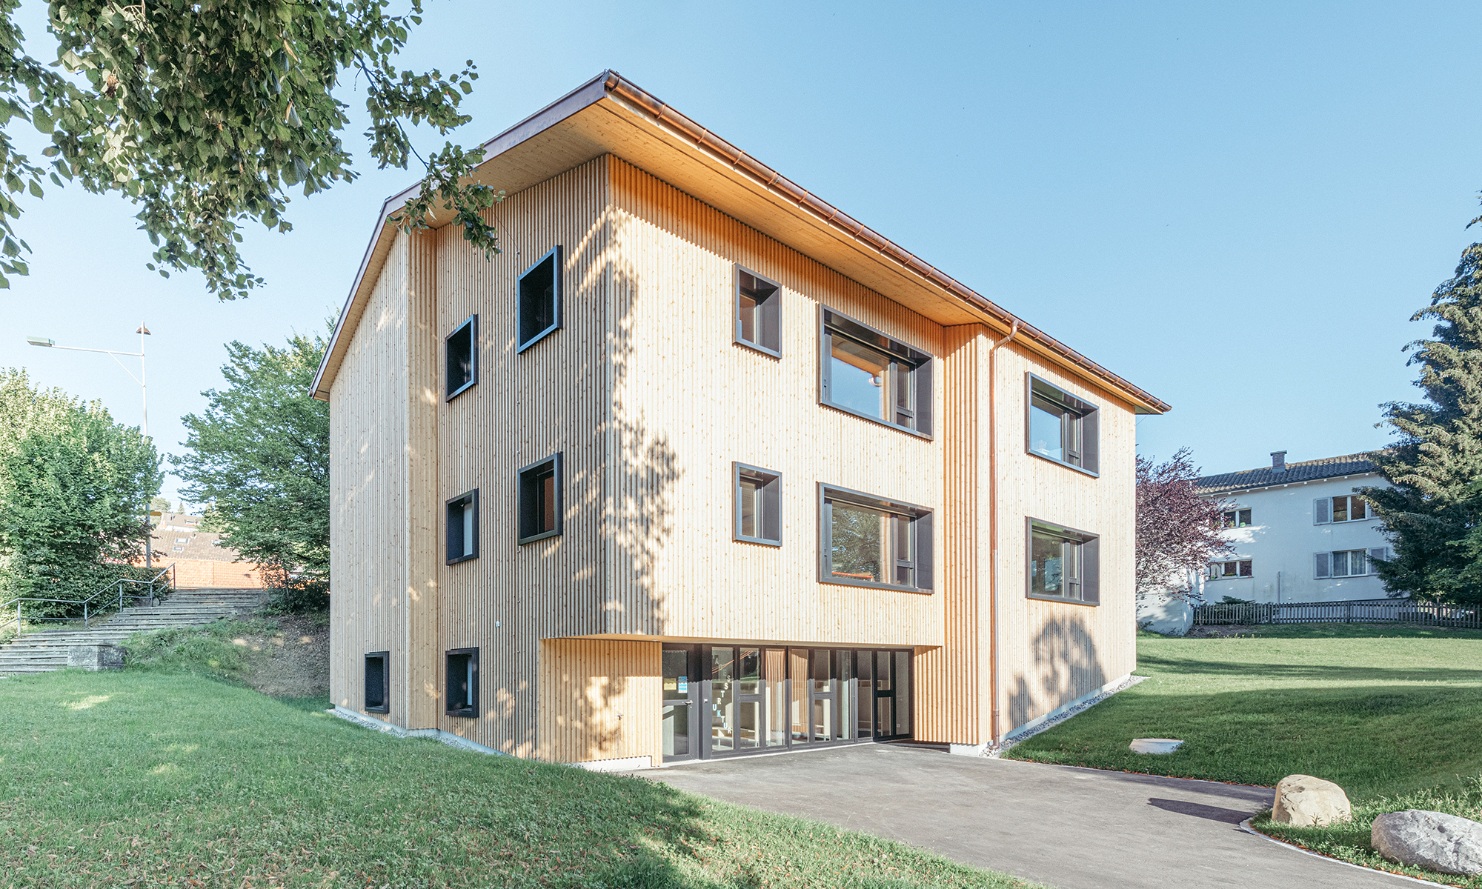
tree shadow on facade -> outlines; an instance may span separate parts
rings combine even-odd
[[[1045,623],[1030,642],[1026,667],[1030,671],[1013,677],[1008,699],[1009,729],[1014,728],[1046,715],[1058,708],[1098,690],[1109,681],[1091,629],[1079,612],[1054,617]],[[1079,611],[1079,606],[1062,606],[1068,611]]]

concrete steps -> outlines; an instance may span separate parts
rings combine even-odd
[[[264,605],[266,594],[259,590],[178,590],[157,606],[138,605],[127,607],[87,629],[73,627],[32,632],[0,648],[0,678],[10,675],[26,675],[62,669],[67,665],[69,648],[81,645],[117,644],[137,633],[176,628],[199,626],[253,612]]]

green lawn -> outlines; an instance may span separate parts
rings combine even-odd
[[[653,783],[513,759],[465,753],[428,740],[396,740],[324,715],[322,701],[281,701],[205,676],[156,669],[104,674],[60,673],[0,682],[0,887],[193,886],[762,887],[1004,887],[1028,884],[959,865],[897,843],[706,800]]]
[[[1482,632],[1327,625],[1266,627],[1258,635],[1217,639],[1139,638],[1139,673],[1149,680],[1010,750],[1010,758],[1271,786],[1290,773],[1306,773],[1334,781],[1345,788],[1356,810],[1352,826],[1321,830],[1288,828],[1259,821],[1257,826],[1323,853],[1386,868],[1368,848],[1369,824],[1378,813],[1406,808],[1430,808],[1482,820]],[[1184,748],[1169,756],[1138,756],[1126,748],[1133,737],[1184,738]],[[1482,879],[1450,883],[1482,889]]]

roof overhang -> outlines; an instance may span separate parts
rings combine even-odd
[[[1137,413],[1164,413],[1171,406],[1017,317],[746,154],[614,72],[608,70],[487,142],[474,179],[512,194],[606,153],[619,157],[895,301],[945,325],[981,323],[999,335],[1014,333],[1014,342],[1050,363],[1128,403]],[[386,200],[313,386],[313,396],[325,399],[396,234],[392,217],[420,187],[420,183]],[[428,222],[435,227],[450,221],[436,216]]]

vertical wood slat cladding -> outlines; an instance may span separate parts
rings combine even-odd
[[[818,583],[817,483],[824,482],[941,509],[942,429],[930,441],[819,405],[819,305],[827,306],[936,356],[941,354],[943,328],[620,160],[611,159],[613,229],[611,314],[613,387],[611,577],[605,632],[612,634],[872,645],[938,645],[942,637],[940,596]],[[733,541],[732,460],[760,466],[781,473],[782,547],[761,546]],[[769,356],[733,343],[734,273],[736,263],[781,284],[781,358]],[[934,386],[934,416],[942,417],[941,384]],[[941,565],[942,545],[936,540],[936,564]]]
[[[397,236],[351,340],[330,397],[331,447],[331,568],[334,581],[331,622],[331,697],[337,705],[363,710],[363,656],[370,651],[389,651],[391,658],[390,719],[405,725],[409,704],[403,632],[406,605],[404,527],[406,485],[407,399],[408,395],[406,302],[407,238]]]
[[[1030,357],[1015,343],[997,350],[994,387],[997,399],[997,488],[999,492],[999,585],[1000,691],[1006,730],[1020,726],[1133,671],[1136,666],[1133,565],[1135,494],[1135,417],[1132,409]],[[1061,524],[1100,535],[1100,606],[1090,606],[1029,599],[1026,595],[1026,516]],[[1028,454],[1025,448],[1028,371],[1098,405],[1101,460],[1098,479]]]
[[[445,554],[439,544],[443,495],[439,475],[439,434],[441,333],[438,318],[439,303],[436,235],[419,231],[407,237],[407,383],[406,506],[402,544],[406,551],[406,620],[403,628],[405,653],[402,663],[410,698],[408,716],[412,727],[435,727],[442,712],[443,686],[436,679],[443,667],[439,642],[439,571]]]
[[[439,727],[495,749],[524,756],[539,755],[537,712],[541,640],[598,632],[603,614],[603,515],[605,415],[605,162],[596,160],[507,197],[491,214],[500,234],[502,253],[489,259],[469,248],[454,225],[436,231],[437,297],[436,313],[439,486],[432,536],[441,545],[444,500],[472,489],[479,489],[479,558],[448,566],[438,559],[442,593],[440,648],[479,647],[481,705],[479,719],[440,716]],[[563,248],[561,328],[526,350],[517,353],[517,280],[528,267],[558,244]],[[563,454],[563,534],[523,546],[518,544],[517,470],[559,452]],[[442,339],[472,314],[478,314],[478,384],[443,404]],[[433,675],[442,676],[441,659]]]
[[[540,642],[538,681],[541,695],[539,757],[557,762],[592,762],[648,756],[656,767],[662,758],[659,715],[662,709],[661,670],[661,642],[572,639],[553,639]]]

